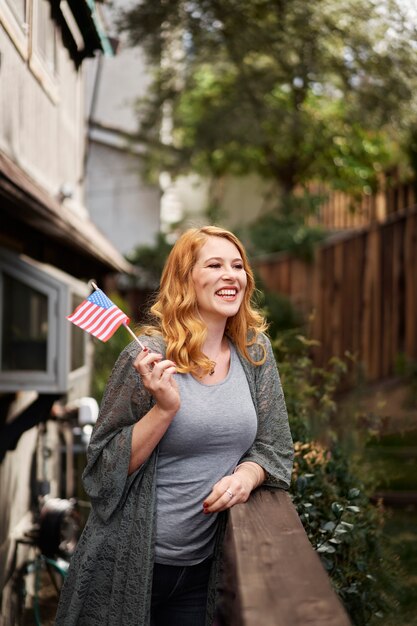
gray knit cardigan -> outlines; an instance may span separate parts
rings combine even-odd
[[[128,475],[133,425],[152,407],[153,400],[133,366],[140,347],[133,341],[123,350],[116,363],[105,392],[98,420],[94,428],[87,455],[87,464],[83,476],[84,485],[92,504],[91,512],[72,559],[69,573],[62,591],[55,626],[148,626],[150,621],[150,608],[153,562],[155,518],[155,496],[157,448],[139,469]],[[269,340],[263,334],[250,349],[252,357],[259,359],[264,344],[267,356],[264,365],[254,366],[238,352],[246,375],[257,414],[258,426],[256,440],[240,461],[253,461],[262,466],[267,473],[266,486],[288,489],[290,481],[293,458],[293,448],[283,393]],[[207,625],[212,623],[221,547],[226,517],[221,514],[207,610]],[[150,349],[164,354],[165,350],[161,337],[146,337],[140,338]]]

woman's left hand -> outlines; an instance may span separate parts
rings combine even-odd
[[[242,465],[235,473],[224,477],[214,485],[212,491],[203,503],[203,507],[204,513],[216,513],[230,508],[236,504],[246,502],[248,499],[252,490],[260,484],[259,475],[256,474],[253,467],[245,467]],[[264,471],[258,466],[260,471]]]

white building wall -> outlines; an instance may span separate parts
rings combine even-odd
[[[216,182],[214,190],[207,179],[196,175],[183,176],[166,186],[162,200],[162,210],[161,219],[163,229],[168,231],[171,223],[183,218],[184,226],[191,227],[199,226],[207,223],[207,209],[215,196],[219,209],[219,218],[216,224],[233,230],[233,229],[247,225],[261,215],[276,206],[277,196],[272,183],[268,183],[255,175],[250,175],[243,177],[236,177],[228,176]]]
[[[14,39],[0,24],[0,148],[50,193],[57,197],[62,184],[70,185],[73,190],[73,206],[83,211],[83,162],[84,146],[83,81],[82,70],[77,70],[62,43],[60,28],[56,26],[57,50],[56,72],[50,71],[36,52],[36,38],[30,53],[29,38],[23,38],[23,48],[19,50]],[[0,0],[0,18],[12,20],[11,16],[6,15],[7,6],[4,0]]]
[[[141,177],[142,159],[140,155],[132,154],[127,147],[123,149],[110,145],[109,139],[106,143],[92,140],[90,146],[87,169],[86,192],[87,202],[91,218],[100,228],[117,249],[124,254],[133,250],[136,246],[144,244],[152,244],[159,229],[159,211],[160,193],[158,188],[146,184]]]
[[[139,47],[129,48],[123,36],[115,57],[106,57],[86,61],[86,115],[90,123],[86,189],[86,202],[92,219],[112,242],[119,251],[126,254],[139,245],[152,245],[160,228],[160,186],[148,184],[143,175],[143,146],[137,144],[138,116],[135,106],[136,101],[145,94],[150,82],[150,77],[142,51]],[[110,27],[116,11],[127,4],[124,0],[115,0],[111,8],[104,7]]]

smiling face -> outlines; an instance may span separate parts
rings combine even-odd
[[[207,324],[222,321],[226,323],[227,318],[232,317],[237,313],[244,297],[247,282],[247,278],[242,258],[237,247],[225,237],[209,236],[199,251],[195,265],[192,271],[192,278],[194,285],[199,313]]]

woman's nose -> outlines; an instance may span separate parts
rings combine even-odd
[[[235,278],[237,274],[237,270],[230,266],[231,267],[225,267],[223,273],[223,278],[226,280],[235,280]]]

